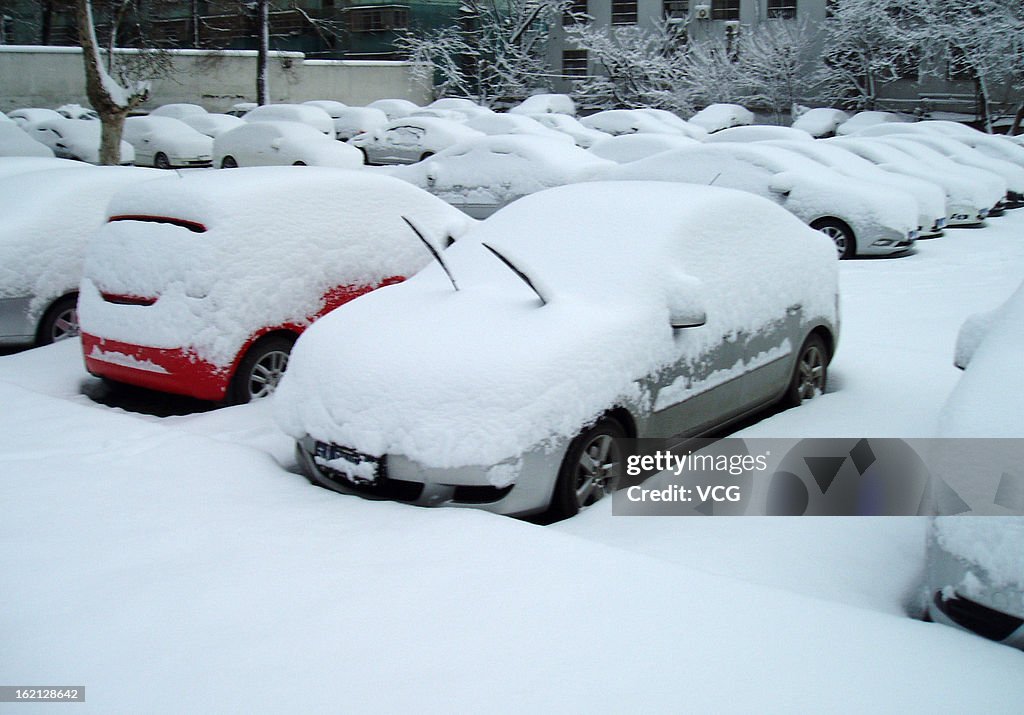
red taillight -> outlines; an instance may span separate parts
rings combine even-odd
[[[152,298],[128,295],[123,295],[107,293],[100,293],[105,302],[121,305],[130,305],[151,306],[156,302],[157,298]]]
[[[146,215],[117,215],[109,218],[107,222],[124,221],[136,221],[167,224],[184,228],[195,233],[204,233],[208,229],[201,223],[189,220],[166,217]]]

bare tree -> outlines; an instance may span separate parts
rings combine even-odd
[[[804,21],[773,19],[761,23],[742,34],[739,43],[738,70],[744,90],[741,102],[750,106],[770,109],[777,124],[783,117],[794,104],[808,99],[813,92],[820,58],[816,47],[817,31]]]

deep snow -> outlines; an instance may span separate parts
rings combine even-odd
[[[924,522],[917,519],[612,517],[608,499],[568,522],[546,528],[474,511],[423,509],[346,497],[309,486],[294,470],[290,441],[273,426],[268,403],[162,419],[99,406],[79,392],[85,376],[76,340],[0,358],[0,684],[87,686],[87,702],[75,712],[495,711],[936,712],[1020,713],[1024,708],[1024,654],[945,627],[906,618],[923,564]],[[738,436],[928,436],[935,433],[937,415],[961,374],[951,365],[955,340],[964,317],[1002,304],[1024,275],[1024,211],[990,220],[986,229],[948,231],[944,238],[919,243],[917,254],[899,259],[846,261],[840,265],[843,329],[828,394],[748,426]]]

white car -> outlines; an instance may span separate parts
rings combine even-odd
[[[162,169],[182,167],[201,167],[210,166],[212,161],[213,139],[177,119],[167,116],[149,116],[126,117],[123,130],[123,138],[131,144],[135,151],[135,163]]]
[[[309,126],[333,139],[335,138],[335,133],[333,121],[328,113],[319,107],[300,104],[268,104],[258,106],[246,113],[242,118],[247,122],[272,122],[289,121],[304,124]]]
[[[727,103],[718,103],[707,106],[688,119],[689,123],[704,128],[708,133],[712,133],[733,127],[753,124],[755,119],[753,113],[740,105]]]
[[[839,126],[849,119],[850,115],[841,110],[833,108],[811,108],[796,117],[790,126],[807,132],[816,138],[821,138],[834,136]]]
[[[385,112],[381,109],[366,107],[348,107],[338,110],[337,115],[333,117],[334,126],[337,140],[346,141],[357,135],[373,131],[387,124],[388,118]]]
[[[592,145],[587,151],[598,157],[621,164],[639,160],[666,151],[677,149],[689,148],[701,144],[696,140],[682,135],[670,134],[638,133],[611,136]]]
[[[989,212],[991,205],[989,193],[981,191],[970,182],[950,173],[937,170],[894,146],[886,145],[870,138],[836,137],[819,141],[851,152],[871,162],[883,170],[928,181],[942,188],[946,197],[946,225],[950,227],[975,226],[983,223]]]
[[[475,218],[485,218],[503,206],[523,196],[556,186],[592,179],[610,163],[596,157],[571,142],[529,135],[496,135],[467,140],[414,165],[394,168],[391,174],[423,188]]]
[[[29,134],[12,121],[2,121],[0,125],[0,157],[12,157],[16,156],[31,157],[54,157],[54,152],[48,147],[39,142],[32,139]]]
[[[493,110],[482,106],[469,99],[463,98],[442,98],[432,102],[424,108],[427,109],[446,111],[456,111],[464,114],[467,118],[481,115],[492,114]]]
[[[377,109],[385,112],[389,121],[396,119],[402,118],[420,109],[420,106],[409,100],[396,98],[378,99],[365,106]]]
[[[598,111],[579,120],[584,126],[613,135],[640,133],[656,133],[679,134],[679,130],[670,126],[661,119],[639,110],[621,109]]]
[[[217,136],[213,141],[213,166],[221,168],[232,168],[242,166],[292,165],[329,166],[341,168],[355,168],[363,164],[363,157],[357,150],[345,143],[338,142],[313,128],[298,122],[268,120],[248,123]]]
[[[609,138],[611,134],[587,127],[574,117],[566,114],[551,112],[551,113],[528,115],[542,125],[546,127],[563,133],[569,136],[577,146],[585,149],[602,140]]]
[[[48,108],[21,108],[6,112],[7,117],[23,128],[27,128],[36,123],[45,120],[66,118],[56,111]]]
[[[420,161],[462,141],[483,136],[482,132],[470,128],[459,122],[431,117],[411,115],[401,119],[394,120],[375,130],[352,138],[348,143],[364,152],[366,164],[408,164]]]
[[[219,113],[208,113],[187,116],[181,119],[182,122],[203,134],[209,137],[214,138],[225,132],[235,128],[245,123],[241,118],[232,115]]]
[[[93,121],[98,121],[100,118],[98,113],[93,109],[84,107],[76,103],[72,103],[59,106],[56,110],[60,115],[70,119],[77,119]]]
[[[149,116],[154,116],[167,117],[181,120],[190,116],[199,116],[207,113],[206,109],[199,105],[188,103],[172,103],[162,105],[149,112]]]
[[[575,117],[576,113],[576,104],[569,95],[561,94],[542,93],[528,97],[518,104],[508,109],[508,113],[532,116],[538,114],[548,114],[552,113]]]
[[[0,177],[0,213],[4,218],[0,226],[0,345],[43,345],[78,334],[77,297],[81,279],[87,239],[102,226],[106,218],[106,208],[113,194],[120,189],[165,175],[154,170],[130,167],[93,167],[79,164],[72,168],[54,168],[53,160],[37,159],[35,168]]]
[[[767,143],[802,155],[834,170],[841,174],[882,186],[888,186],[912,195],[918,206],[918,222],[919,238],[941,236],[946,223],[946,199],[944,190],[934,183],[908,175],[886,171],[860,156],[837,145],[819,141],[810,142],[802,141],[774,140]]]
[[[770,202],[733,190],[655,183],[576,183],[524,197],[483,221],[412,279],[353,301],[316,322],[298,341],[273,403],[276,421],[296,440],[299,461],[309,480],[336,490],[430,506],[472,507],[519,516],[547,510],[554,517],[569,517],[613,489],[624,475],[625,437],[684,438],[708,433],[782,399],[796,404],[825,390],[829,360],[837,337],[837,263],[831,243]]]
[[[308,100],[301,104],[318,107],[326,112],[333,120],[340,116],[340,112],[349,106],[337,100]]]
[[[840,136],[854,135],[869,127],[882,123],[907,122],[913,121],[913,117],[892,112],[869,110],[858,112],[837,127],[835,135]]]
[[[57,117],[35,121],[23,128],[34,139],[49,147],[57,157],[77,160],[99,165],[102,126],[100,122],[64,118],[58,115]],[[120,164],[127,165],[134,163],[134,148],[122,138],[120,145]]]
[[[688,122],[672,112],[662,109],[644,107],[646,108],[639,108],[634,111],[651,116],[688,137],[702,141],[708,136],[707,130],[699,125]]]
[[[534,119],[525,115],[493,113],[485,115],[478,115],[467,120],[466,126],[488,135],[526,135],[543,137],[562,142],[575,142],[566,134],[547,127]]]
[[[775,140],[802,141],[813,141],[814,137],[804,130],[789,127],[765,125],[748,125],[729,128],[711,134],[705,139],[705,143],[730,142],[755,142]]]
[[[807,224],[832,238],[839,256],[845,258],[861,255],[886,255],[904,252],[913,247],[917,234],[917,206],[912,196],[841,175],[820,164],[792,152],[758,143],[732,143],[726,142],[664,152],[638,161],[616,166],[603,176],[608,179],[676,181],[744,190],[774,201],[793,213]]]

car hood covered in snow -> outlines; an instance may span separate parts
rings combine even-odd
[[[737,331],[755,330],[800,302],[808,319],[835,320],[836,262],[831,242],[767,200],[730,190],[659,183],[632,182],[571,185],[535,194],[509,205],[479,225],[443,255],[460,287],[456,292],[439,265],[430,265],[410,281],[360,297],[315,323],[296,344],[287,374],[273,399],[279,423],[289,434],[345,444],[370,454],[402,454],[432,468],[494,464],[533,447],[570,437],[583,425],[620,400],[643,404],[645,397],[637,381],[692,349],[695,353]],[[698,332],[672,331],[669,312],[706,309],[707,325]],[[483,245],[492,245],[531,279],[546,303]],[[752,281],[752,272],[772,277]]]

